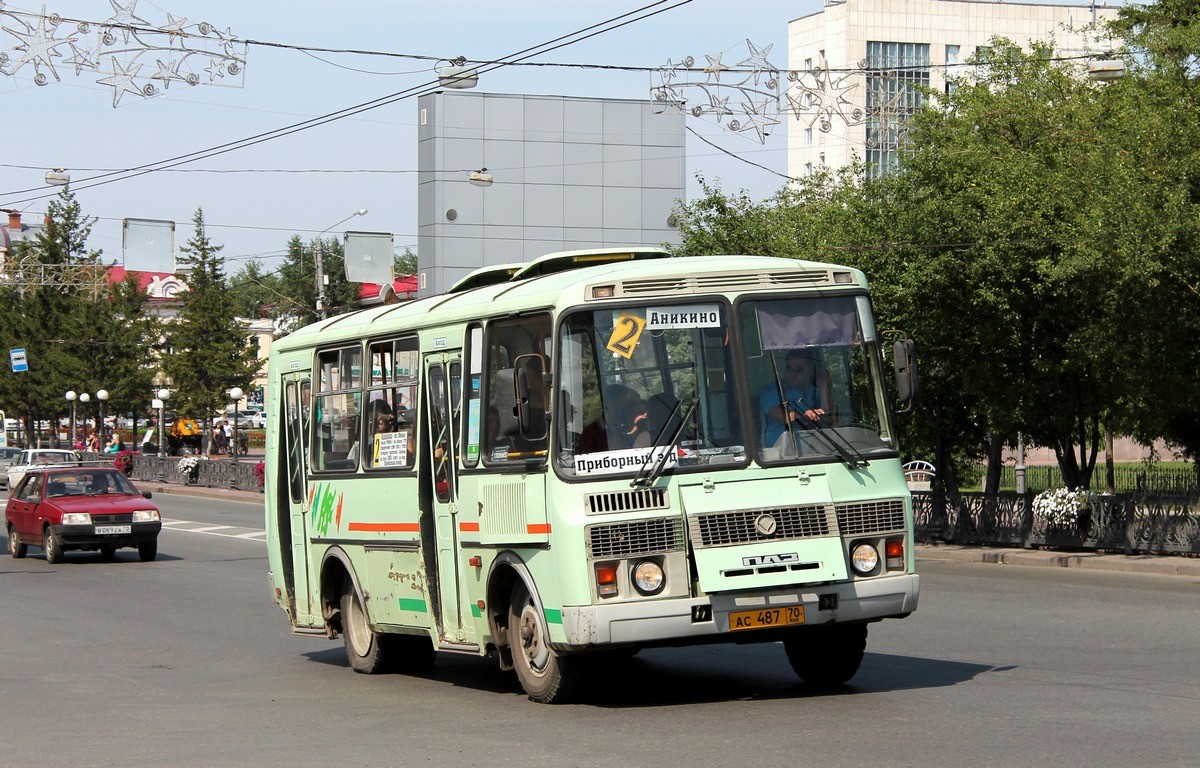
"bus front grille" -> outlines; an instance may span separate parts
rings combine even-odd
[[[617,558],[674,551],[683,549],[682,524],[678,517],[628,522],[592,525],[587,527],[587,537],[588,557],[595,559]]]
[[[904,501],[897,499],[857,503],[841,504],[836,506],[839,529],[843,535],[856,535],[901,530],[905,529]]]
[[[695,548],[716,547],[752,543],[764,541],[809,538],[829,535],[833,529],[829,511],[823,504],[799,507],[745,510],[689,515],[688,520],[690,540]]]
[[[586,510],[588,514],[612,512],[623,512],[662,509],[669,509],[669,501],[665,489],[660,488],[588,494],[585,498]]]

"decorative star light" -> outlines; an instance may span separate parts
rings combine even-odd
[[[168,35],[168,45],[172,45],[177,37],[182,41],[184,38],[184,27],[188,19],[184,18],[176,19],[173,15],[168,12],[167,15],[168,23],[157,28]]]
[[[129,27],[135,25],[145,27],[150,26],[146,21],[135,15],[138,0],[131,0],[124,5],[116,0],[109,0],[110,4],[114,10],[115,14],[102,24],[110,29],[119,28],[122,34],[124,43],[128,45],[130,32]]]
[[[74,38],[55,38],[58,24],[53,22],[46,16],[44,7],[36,27],[31,26],[19,18],[13,17],[26,28],[24,32],[6,27],[2,29],[21,41],[19,45],[13,47],[24,53],[10,70],[6,70],[7,74],[14,74],[28,64],[32,64],[35,72],[34,81],[38,86],[47,84],[48,80],[41,70],[43,66],[49,69],[55,80],[60,82],[61,78],[54,67],[53,57],[62,58],[62,54],[57,52],[58,47],[72,43]]]
[[[712,82],[719,83],[722,71],[727,71],[730,69],[721,62],[722,53],[718,53],[715,57],[706,54],[705,56],[709,63],[703,71],[710,76],[709,78]]]
[[[54,58],[73,69],[76,76],[93,72],[104,77],[96,82],[113,88],[113,106],[118,106],[127,92],[149,98],[176,81],[241,87],[244,79],[247,45],[227,27],[222,32],[207,22],[189,25],[187,19],[165,12],[166,22],[154,25],[137,14],[138,0],[109,0],[113,14],[104,21],[72,21],[66,24],[60,15],[47,12],[43,6],[40,14],[19,10],[0,0],[0,75],[13,75],[28,64],[35,70],[34,82],[40,85],[62,80]],[[10,57],[9,50],[19,51],[19,57]],[[69,45],[70,55],[58,50]]]
[[[793,84],[785,94],[789,109],[795,118],[810,127],[816,125],[823,132],[830,132],[835,117],[848,126],[863,123],[864,114],[862,107],[854,105],[851,95],[858,89],[860,73],[846,73],[834,78],[826,67],[821,66],[806,73],[788,73]]]
[[[75,71],[76,76],[80,75],[83,69],[91,71],[97,69],[98,61],[94,58],[93,53],[90,49],[78,47],[74,42],[71,43],[72,57],[64,59],[64,63],[72,65]]]
[[[133,83],[142,65],[131,61],[127,66],[116,60],[112,60],[115,71],[114,75],[98,80],[97,84],[108,85],[113,88],[113,106],[116,107],[124,93],[128,92],[143,96],[142,88]]]
[[[808,71],[788,71],[785,83],[781,81],[781,71],[769,61],[772,45],[761,48],[746,39],[747,52],[734,69],[722,64],[722,54],[706,55],[708,65],[701,70],[692,70],[693,58],[687,57],[678,65],[669,61],[657,70],[659,81],[651,86],[652,100],[685,108],[695,117],[713,119],[730,131],[749,134],[752,130],[762,143],[780,121],[779,116],[788,111],[799,121],[828,133],[837,121],[849,126],[870,122],[872,132],[886,135],[888,141],[903,140],[905,122],[910,112],[907,106],[908,87],[886,87],[866,96],[866,108],[854,100],[868,73],[867,62],[859,61],[855,68],[833,74],[825,61]],[[703,96],[688,105],[688,94],[696,91]],[[703,72],[703,79],[689,77],[696,72]],[[740,106],[736,111],[730,107],[731,102]],[[879,76],[877,67],[869,73]]]
[[[750,53],[749,57],[738,63],[738,67],[746,67],[751,69],[754,82],[757,87],[760,76],[766,73],[776,78],[779,70],[767,60],[774,44],[767,45],[765,49],[758,49],[750,40],[745,40]]]

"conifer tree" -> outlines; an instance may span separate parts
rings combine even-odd
[[[177,321],[167,328],[168,349],[164,357],[164,369],[174,380],[177,390],[171,402],[181,416],[189,416],[210,426],[212,414],[228,405],[228,390],[233,387],[248,388],[258,364],[255,345],[248,344],[246,327],[236,316],[236,306],[224,273],[224,259],[218,254],[223,247],[212,242],[206,232],[202,208],[196,210],[193,219],[195,234],[181,250],[180,265],[186,272],[187,290],[180,295],[182,303]]]

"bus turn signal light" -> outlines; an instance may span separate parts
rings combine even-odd
[[[904,567],[904,545],[902,540],[891,540],[886,543],[886,563],[888,570],[902,570]]]
[[[617,570],[615,564],[598,564],[596,567],[596,576],[597,592],[599,596],[606,597],[614,596],[618,593],[617,580]]]

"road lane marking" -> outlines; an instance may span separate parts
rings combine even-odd
[[[162,523],[163,529],[176,532],[191,533],[260,542],[265,543],[266,531],[235,526],[222,525],[212,526],[197,521],[179,520],[171,520],[163,519]],[[181,527],[180,526],[202,526],[198,528]],[[221,532],[223,531],[242,531],[239,533]]]

